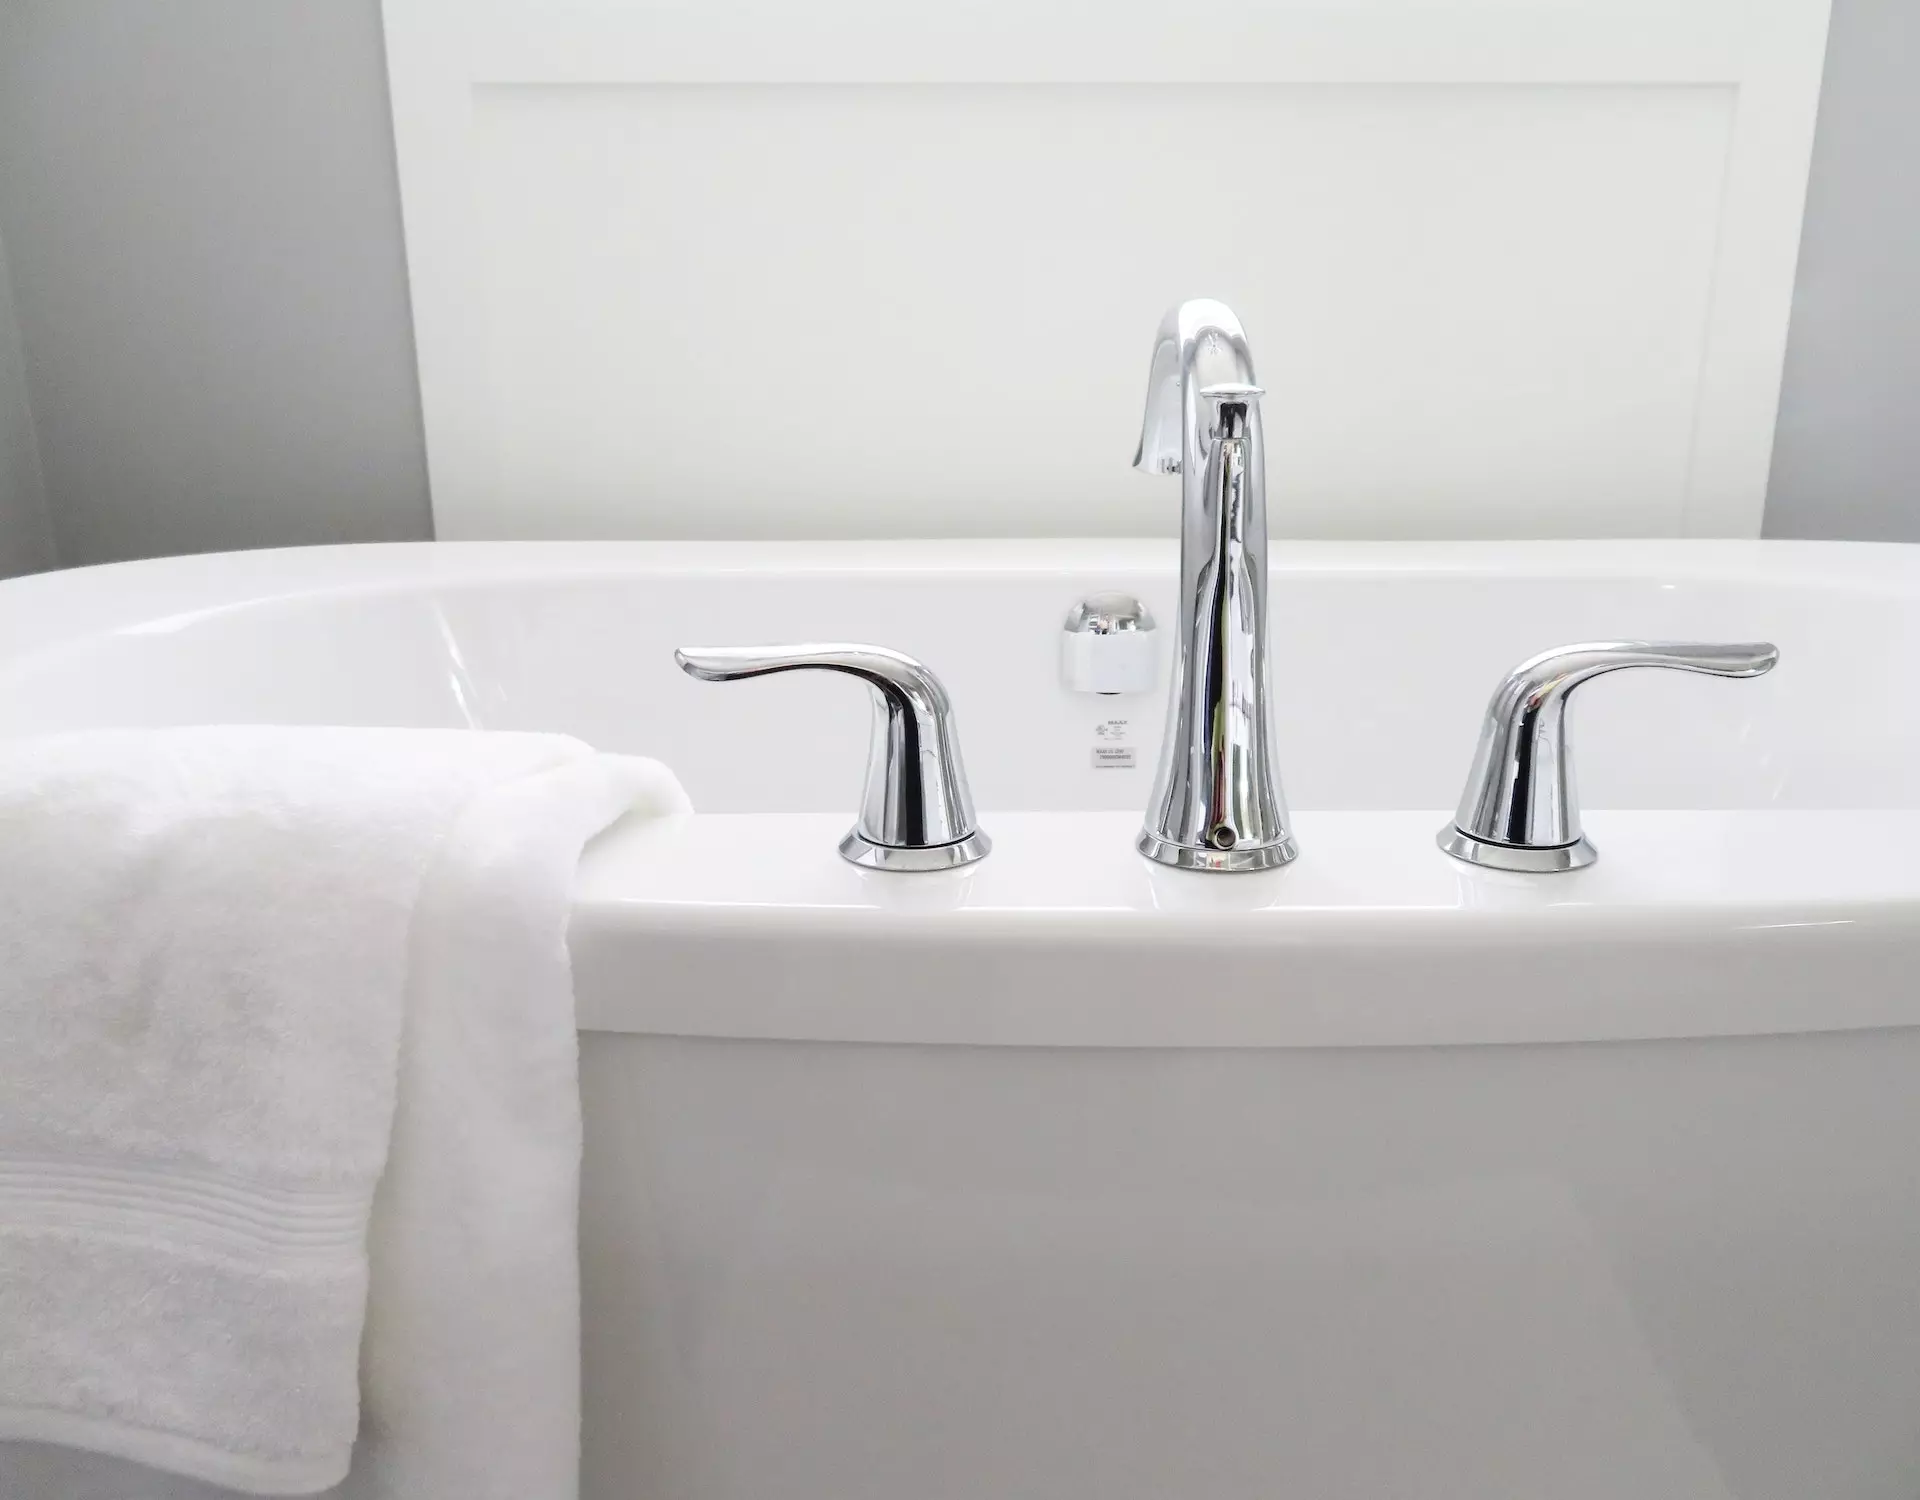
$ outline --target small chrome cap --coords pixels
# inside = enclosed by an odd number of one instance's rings
[[[1149,632],[1156,629],[1156,623],[1146,605],[1134,596],[1118,591],[1091,595],[1077,603],[1068,614],[1064,627],[1067,632],[1109,635],[1127,632]]]
[[[1060,643],[1061,682],[1071,691],[1108,696],[1152,691],[1157,683],[1159,650],[1156,623],[1146,605],[1136,597],[1120,592],[1101,592],[1081,600],[1067,615]]]

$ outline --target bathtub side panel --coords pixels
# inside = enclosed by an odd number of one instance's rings
[[[1569,1500],[1652,1493],[1684,1500],[1893,1500],[1920,1471],[1920,1170],[1920,1030],[1788,1037],[1556,1046],[1173,1051],[831,1045],[592,1034],[585,1037],[586,1500],[723,1500],[1096,1495],[1112,1500],[1288,1493],[1344,1500],[1546,1494]]]

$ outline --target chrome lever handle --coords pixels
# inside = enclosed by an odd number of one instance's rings
[[[1591,864],[1598,853],[1582,833],[1565,722],[1566,705],[1575,688],[1595,677],[1624,668],[1657,667],[1735,678],[1756,677],[1772,669],[1780,654],[1772,643],[1725,644],[1627,641],[1582,643],[1559,648],[1522,661],[1502,680],[1489,701],[1471,772],[1453,823],[1441,831],[1438,843],[1450,855],[1476,865],[1535,873],[1559,872]]]
[[[921,871],[954,868],[975,862],[991,851],[990,839],[978,828],[961,757],[950,698],[936,675],[912,657],[878,646],[834,643],[773,646],[687,647],[675,651],[675,660],[688,675],[704,681],[726,682],[797,670],[830,670],[860,678],[873,691],[873,728],[864,789],[856,825],[839,844],[842,856],[863,867],[899,871]]]

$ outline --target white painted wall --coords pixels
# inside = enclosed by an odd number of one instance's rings
[[[469,495],[451,472],[435,497],[443,535],[1146,535],[1173,529],[1173,489],[1130,473],[1153,335],[1164,306],[1185,294],[1219,296],[1246,321],[1265,386],[1274,527],[1287,536],[1670,534],[1684,525],[1732,111],[1728,89],[961,85],[486,88],[476,104],[487,393],[486,482]]]
[[[1206,294],[1231,302],[1247,323],[1267,397],[1274,530],[1316,536],[1758,535],[1827,17],[1826,0],[1368,1],[1224,0],[1201,29],[1155,0],[1111,0],[1093,26],[1071,0],[977,0],[963,11],[818,0],[801,11],[732,0],[611,7],[594,0],[384,0],[436,526],[444,537],[1135,534],[1173,529],[1167,495],[1127,474],[1151,331],[1169,302]]]
[[[27,384],[24,357],[14,305],[4,241],[0,238],[0,578],[50,568],[55,560]]]
[[[29,370],[41,452],[67,563],[278,542],[381,540],[430,534],[378,0],[168,0],[0,0],[0,235],[17,238],[28,215],[38,224],[32,275],[14,243],[13,290],[22,320],[35,322]],[[1920,7],[1877,0],[1835,0],[1767,520],[1768,534],[1920,539],[1920,323],[1920,215],[1908,211],[1920,155],[1920,93],[1911,86]],[[1161,487],[1123,472],[1105,478],[1119,504],[1153,503]],[[233,391],[271,388],[252,421],[231,421]],[[1146,333],[1115,328],[1130,341],[1118,379],[1131,386]],[[98,307],[106,344],[70,313],[73,298]],[[192,350],[190,378],[181,380],[164,355],[172,344]],[[68,378],[99,354],[122,378]],[[1268,334],[1261,347],[1269,371],[1292,345]],[[197,227],[217,270],[192,249]],[[358,391],[344,422],[339,390]]]

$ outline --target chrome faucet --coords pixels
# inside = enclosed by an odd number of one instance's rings
[[[938,677],[921,662],[900,652],[878,646],[836,643],[763,646],[685,647],[675,651],[675,661],[690,677],[707,682],[730,682],[798,670],[825,670],[852,676],[872,689],[873,722],[865,784],[856,824],[838,845],[842,857],[865,868],[904,872],[949,870],[975,863],[991,852],[991,841],[978,825],[964,768],[950,698]]]
[[[1521,661],[1502,679],[1488,702],[1471,770],[1453,822],[1441,830],[1438,843],[1445,852],[1466,863],[1519,873],[1553,873],[1583,868],[1596,860],[1597,852],[1582,830],[1565,715],[1574,690],[1597,676],[1628,668],[1665,668],[1729,678],[1754,678],[1769,672],[1778,661],[1779,649],[1770,642],[1721,643],[1602,641],[1566,645]]]
[[[1282,865],[1297,857],[1272,747],[1267,660],[1267,537],[1260,391],[1243,328],[1232,310],[1215,300],[1192,300],[1169,310],[1157,334],[1136,468],[1182,475],[1182,505],[1179,616],[1167,724],[1153,797],[1135,847],[1150,860],[1181,868],[1215,871],[1261,870]]]

